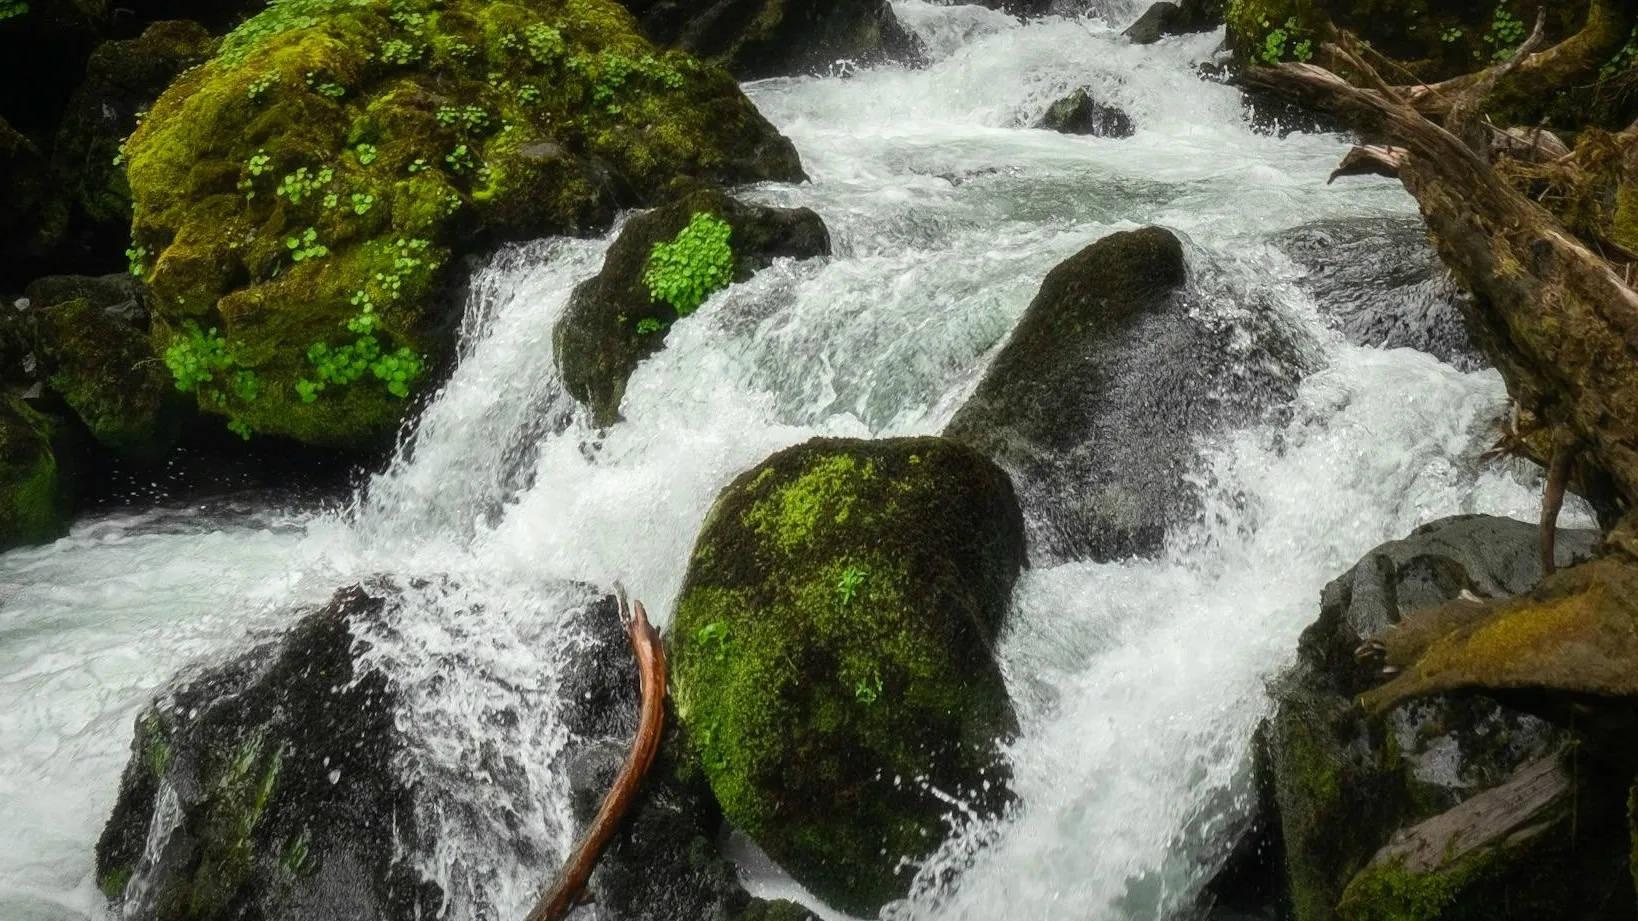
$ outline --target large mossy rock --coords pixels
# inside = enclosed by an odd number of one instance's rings
[[[795,149],[759,115],[728,74],[679,53],[662,53],[638,35],[630,14],[608,0],[367,0],[283,0],[229,34],[216,58],[173,83],[125,146],[134,205],[133,261],[156,295],[155,338],[182,384],[196,393],[202,409],[228,417],[236,430],[286,435],[312,444],[377,445],[394,431],[410,394],[449,347],[455,314],[444,292],[463,256],[484,253],[502,240],[602,229],[620,206],[662,201],[675,178],[687,176],[726,182],[801,178]]]
[[[61,423],[35,410],[9,390],[0,390],[0,551],[18,546],[49,541],[66,532],[71,505],[71,480]]]
[[[677,715],[727,820],[749,835],[792,876],[825,901],[853,914],[868,915],[907,891],[911,880],[900,861],[926,857],[946,834],[947,796],[956,796],[984,815],[1004,806],[1007,774],[995,743],[1014,729],[1012,709],[992,651],[1025,550],[1021,516],[1007,476],[979,453],[939,438],[874,441],[817,439],[777,453],[730,484],[718,498],[697,540],[669,633]]]
[[[1429,697],[1392,706],[1367,719],[1355,699],[1382,682],[1384,664],[1365,640],[1394,635],[1421,612],[1468,596],[1494,599],[1525,591],[1541,578],[1535,526],[1506,519],[1471,516],[1439,521],[1374,550],[1323,592],[1320,619],[1303,633],[1296,667],[1272,687],[1277,712],[1262,729],[1263,763],[1272,800],[1263,804],[1281,831],[1284,881],[1295,921],[1540,918],[1544,905],[1554,905],[1553,918],[1630,917],[1632,904],[1624,886],[1611,897],[1612,873],[1623,875],[1624,848],[1612,848],[1612,800],[1625,795],[1626,782],[1610,786],[1604,770],[1587,757],[1572,763],[1565,755],[1572,736],[1565,729],[1515,707],[1506,691]],[[1562,563],[1584,558],[1598,539],[1595,532],[1562,531],[1558,543]]]
[[[102,43],[90,56],[83,79],[67,103],[51,153],[51,164],[71,208],[69,251],[58,258],[94,271],[118,271],[127,265],[123,253],[128,243],[131,223],[130,192],[122,165],[121,144],[136,129],[139,117],[181,72],[210,58],[219,42],[200,24],[186,21],[156,22],[136,38]]]
[[[1151,227],[1108,235],[1053,269],[973,394],[947,425],[944,436],[976,447],[1012,472],[1039,531],[1031,534],[1037,549],[1059,557],[1109,560],[1159,551],[1167,529],[1192,514],[1193,498],[1184,482],[1199,437],[1251,418],[1293,389],[1301,368],[1290,340],[1270,309],[1233,317],[1218,317],[1191,299],[1182,244],[1169,230]]]
[[[151,462],[163,456],[175,442],[187,408],[164,365],[149,343],[149,302],[143,286],[125,274],[101,277],[53,276],[34,281],[25,289],[36,337],[35,346],[48,387],[58,394],[100,445],[122,455]]]
[[[810,258],[830,254],[830,236],[820,216],[808,209],[783,209],[744,203],[718,191],[702,188],[666,206],[632,217],[610,248],[599,273],[577,287],[554,331],[555,356],[567,391],[590,408],[596,425],[607,426],[616,422],[628,378],[641,361],[662,349],[671,326],[679,319],[679,309],[654,295],[645,279],[656,245],[669,244],[700,215],[728,224],[730,255],[717,282],[743,281],[778,258]]]
[[[1063,133],[1115,138],[1130,137],[1135,131],[1132,120],[1122,109],[1096,101],[1087,88],[1081,88],[1053,103],[1033,127]]]
[[[721,64],[742,79],[823,73],[838,60],[866,64],[889,60],[916,60],[922,51],[920,41],[900,23],[887,0],[626,0],[625,4],[639,19],[646,34],[658,43],[679,47],[708,61]]]
[[[441,900],[438,890],[397,857],[400,834],[413,826],[409,792],[393,770],[401,737],[394,724],[399,704],[384,674],[359,664],[351,618],[378,616],[384,601],[356,588],[344,590],[282,638],[180,682],[138,716],[130,763],[122,776],[117,803],[97,847],[97,883],[126,918],[136,921],[183,919],[409,918],[436,916]]]

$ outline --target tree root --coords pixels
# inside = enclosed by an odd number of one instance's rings
[[[632,650],[636,656],[640,679],[641,703],[639,725],[626,760],[596,814],[552,888],[544,895],[527,917],[527,921],[557,921],[586,899],[586,888],[589,877],[635,799],[642,782],[657,755],[664,725],[664,699],[666,691],[666,657],[658,632],[652,626],[640,601],[628,606],[623,588],[617,587],[620,612]]]
[[[1556,573],[1555,547],[1557,523],[1576,454],[1574,444],[1562,439],[1555,439],[1554,452],[1549,465],[1540,518],[1540,543],[1543,577]]]

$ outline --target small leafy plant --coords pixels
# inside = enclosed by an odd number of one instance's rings
[[[866,580],[868,573],[860,568],[850,566],[844,570],[839,579],[836,588],[837,597],[842,606],[849,606],[854,599],[857,592]]]
[[[186,321],[182,334],[167,347],[164,359],[173,376],[177,390],[186,393],[193,392],[201,386],[214,380],[217,374],[225,372],[233,363],[227,353],[225,342],[214,326],[203,332],[194,321]]]
[[[298,236],[293,236],[286,239],[286,247],[290,250],[292,260],[297,263],[313,259],[321,258],[329,254],[329,250],[322,244],[318,242],[316,228],[310,227]]]
[[[667,303],[682,317],[690,315],[713,293],[729,284],[733,279],[734,257],[730,244],[731,226],[711,213],[698,212],[692,215],[690,222],[671,242],[657,243],[652,249],[644,276],[644,281],[653,299]]]
[[[726,656],[729,631],[728,625],[720,621],[715,621],[700,628],[696,633],[696,640],[701,646],[711,650],[712,657],[717,661],[722,661]]]
[[[29,6],[26,0],[0,0],[0,21],[6,20],[24,15],[28,12]]]

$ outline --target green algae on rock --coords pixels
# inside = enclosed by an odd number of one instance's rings
[[[978,813],[994,813],[1007,802],[1005,771],[995,741],[1014,730],[1014,717],[992,650],[1025,552],[1021,516],[1007,475],[976,451],[936,437],[871,441],[820,438],[777,453],[722,491],[697,540],[669,634],[677,715],[727,820],[757,841],[785,870],[820,897],[853,914],[869,914],[908,890],[911,875],[899,866],[932,853],[946,833],[947,795],[967,800]]]
[[[153,336],[176,367],[206,362],[208,376],[178,375],[178,385],[243,432],[283,434],[314,444],[354,446],[377,443],[395,429],[409,392],[448,348],[453,320],[444,294],[459,260],[510,239],[601,230],[620,206],[664,200],[673,180],[684,176],[731,182],[802,177],[795,150],[759,115],[727,74],[678,53],[660,53],[637,34],[631,15],[607,0],[281,0],[227,36],[215,60],[178,78],[125,146],[134,210],[132,265],[158,296]]]
[[[709,188],[692,191],[669,205],[632,217],[610,248],[599,273],[577,287],[554,331],[555,353],[567,391],[590,408],[595,424],[605,427],[617,422],[627,380],[640,362],[663,348],[671,326],[686,312],[657,295],[650,281],[657,248],[669,246],[692,226],[727,225],[728,264],[693,274],[714,276],[711,281],[744,280],[779,257],[802,259],[830,254],[829,234],[820,216],[808,209],[782,209],[743,203],[719,191]]]
[[[61,436],[61,427],[58,422],[32,408],[13,393],[0,393],[0,551],[19,546],[49,541],[66,532],[71,503],[70,478],[65,468],[69,460]]]
[[[155,461],[173,445],[186,410],[167,370],[148,342],[148,296],[142,285],[124,274],[101,277],[51,276],[35,281],[24,290],[34,312],[38,348],[51,390],[60,396],[98,443],[124,456]]]

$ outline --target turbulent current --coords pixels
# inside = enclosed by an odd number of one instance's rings
[[[56,544],[0,555],[0,919],[99,919],[107,912],[92,880],[93,846],[113,802],[137,710],[183,667],[221,659],[276,630],[342,585],[381,575],[411,588],[373,653],[414,705],[402,770],[417,790],[427,840],[403,842],[405,854],[444,887],[449,919],[518,918],[568,842],[554,676],[574,645],[557,624],[582,599],[567,582],[624,583],[665,624],[697,529],[719,488],[773,451],[820,434],[868,437],[938,432],[956,411],[1052,267],[1106,233],[1157,222],[1184,237],[1199,308],[1230,319],[1247,304],[1271,305],[1302,342],[1311,368],[1292,399],[1258,424],[1201,443],[1193,486],[1205,496],[1199,518],[1173,530],[1160,559],[1101,564],[1039,560],[1021,579],[1000,654],[1024,730],[1010,752],[1023,808],[1003,824],[959,834],[891,916],[930,919],[1153,919],[1186,917],[1248,812],[1248,740],[1266,708],[1264,683],[1293,657],[1298,632],[1317,615],[1319,588],[1369,548],[1434,518],[1463,511],[1533,517],[1537,492],[1523,473],[1474,465],[1505,395],[1494,371],[1464,371],[1417,351],[1352,344],[1314,298],[1282,240],[1314,222],[1409,228],[1414,207],[1390,181],[1324,182],[1346,145],[1338,136],[1253,132],[1236,91],[1198,78],[1221,33],[1132,47],[1118,33],[1135,9],[1022,24],[984,9],[899,0],[897,11],[927,42],[932,60],[924,69],[840,69],[830,77],[765,81],[746,88],[764,114],[796,143],[812,182],[748,190],[760,202],[814,208],[831,227],[833,257],[778,264],[710,299],[629,382],[624,422],[599,433],[564,393],[555,374],[550,332],[573,284],[596,271],[608,241],[546,240],[502,251],[471,282],[458,367],[426,405],[398,457],[344,508],[280,508],[254,498],[85,519]],[[1132,115],[1137,134],[1121,140],[1064,136],[1027,127],[1054,101],[1080,85]],[[487,767],[498,750],[520,769],[502,778]],[[1424,289],[1382,286],[1382,298],[1426,296]],[[1385,258],[1359,277],[1400,271]]]

